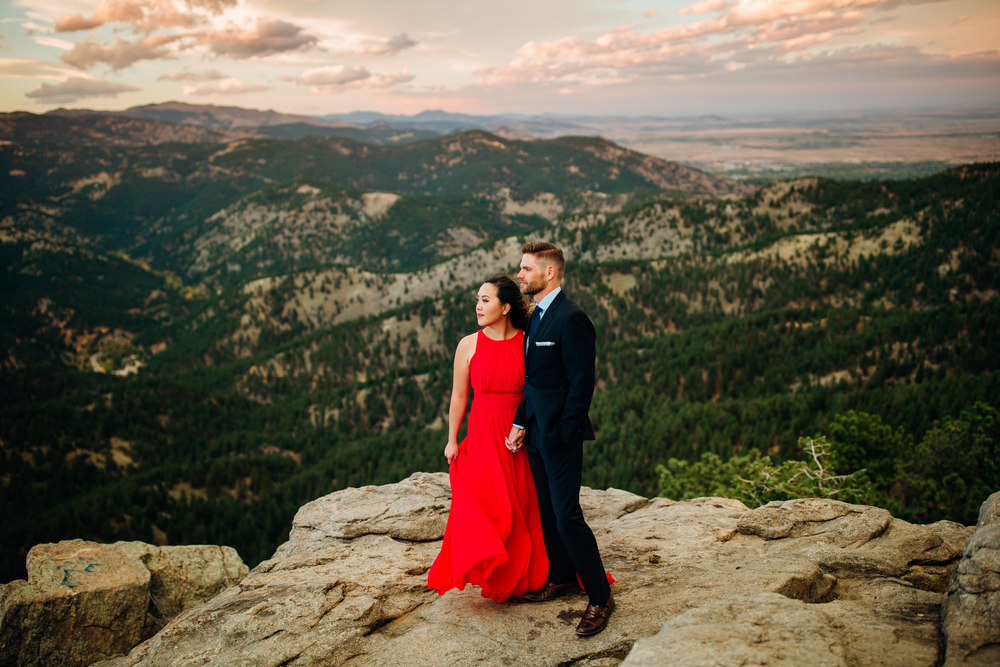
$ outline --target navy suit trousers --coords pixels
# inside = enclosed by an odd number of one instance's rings
[[[542,432],[532,417],[526,430],[527,442],[525,447],[537,492],[542,529],[549,562],[549,581],[556,584],[567,583],[578,575],[593,605],[605,606],[610,596],[610,589],[594,534],[586,522],[579,501],[579,494],[582,481],[582,440],[574,443],[544,442]]]

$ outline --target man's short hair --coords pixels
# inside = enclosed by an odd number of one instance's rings
[[[522,254],[529,254],[534,256],[538,260],[544,264],[556,267],[556,278],[561,281],[565,267],[565,261],[563,253],[561,249],[552,243],[540,241],[531,241],[526,243],[522,247]]]

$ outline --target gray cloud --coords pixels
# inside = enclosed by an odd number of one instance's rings
[[[332,94],[341,93],[351,88],[358,88],[362,86],[372,78],[371,72],[365,68],[340,65],[322,67],[307,71],[296,77],[282,76],[281,79],[303,85],[310,86],[312,94]]]
[[[75,77],[58,84],[41,84],[33,90],[26,93],[26,97],[34,99],[40,103],[66,104],[74,102],[80,99],[96,97],[116,97],[119,93],[139,91],[139,89],[125,84]]]
[[[369,78],[371,74],[366,68],[345,66],[328,66],[307,71],[298,77],[286,77],[286,79],[305,85],[325,85],[340,86]]]
[[[159,77],[158,80],[184,81],[201,82],[212,81],[225,79],[228,77],[214,69],[204,72],[195,72],[186,70],[178,72],[170,72]]]
[[[297,84],[311,86],[312,94],[331,94],[342,93],[349,89],[365,86],[378,89],[384,89],[413,80],[414,76],[407,70],[400,72],[377,73],[373,74],[364,67],[355,67],[340,65],[322,67],[307,71],[296,77],[285,76],[280,78]]]
[[[317,38],[304,32],[301,27],[281,20],[266,18],[257,18],[253,24],[243,27],[232,24],[223,29],[201,33],[198,43],[210,45],[210,50],[217,55],[243,59],[264,56],[293,51],[310,49],[318,43]]]
[[[418,43],[410,38],[406,33],[400,33],[385,41],[361,47],[351,52],[353,55],[394,55],[406,49],[416,46]]]

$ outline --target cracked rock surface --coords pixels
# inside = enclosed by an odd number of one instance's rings
[[[1000,492],[991,495],[982,505],[975,531],[966,544],[963,556],[949,586],[943,621],[943,629],[946,639],[945,667],[964,665],[975,667],[1000,665]]]
[[[204,545],[159,547],[139,542],[120,542],[108,545],[78,540],[33,546],[27,557],[28,578],[0,586],[0,664],[24,667],[57,665],[72,667],[122,655],[156,632],[181,611],[200,605],[244,577],[248,570],[233,548]]]
[[[942,656],[941,607],[971,528],[948,522],[920,526],[897,520],[882,509],[808,498],[773,504],[752,511],[733,499],[703,498],[688,501],[650,500],[619,490],[583,490],[580,501],[599,542],[606,567],[618,581],[611,586],[618,606],[606,631],[591,638],[578,639],[573,631],[587,603],[583,593],[537,604],[515,601],[499,604],[481,597],[475,586],[441,595],[426,589],[426,573],[440,548],[450,496],[447,474],[417,473],[398,484],[344,490],[309,503],[296,515],[289,541],[241,582],[200,607],[187,610],[124,658],[103,663],[102,667],[233,664],[255,667],[342,665],[621,665],[734,665],[779,664],[935,666]]]

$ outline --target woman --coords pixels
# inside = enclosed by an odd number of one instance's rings
[[[467,582],[482,587],[482,595],[498,602],[541,588],[547,581],[548,565],[540,526],[536,493],[525,452],[510,452],[504,443],[522,396],[524,380],[524,330],[529,317],[527,304],[516,282],[504,275],[488,279],[478,291],[476,311],[480,331],[460,340],[454,360],[454,381],[449,413],[449,439],[444,453],[449,462],[452,502],[441,551],[428,574],[428,586],[442,594],[453,587],[463,591]],[[465,413],[470,382],[474,392],[467,437],[459,444],[458,432]]]

